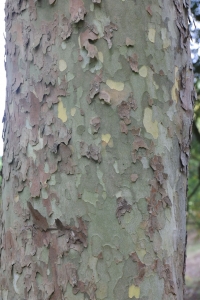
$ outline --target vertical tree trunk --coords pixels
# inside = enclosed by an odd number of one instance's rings
[[[193,84],[189,46],[188,17],[188,0],[153,0],[149,1],[123,0],[6,0],[6,49],[7,95],[4,125],[2,228],[0,287],[1,299],[98,300],[102,299],[113,300],[140,299],[145,300],[183,300],[187,172],[192,119],[192,94]]]

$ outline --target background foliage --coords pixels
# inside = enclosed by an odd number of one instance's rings
[[[194,114],[193,133],[193,137],[191,147],[191,155],[189,167],[189,172],[188,195],[188,222],[194,224],[200,228],[200,58],[199,60],[200,52],[200,0],[191,0],[191,10],[192,14],[190,20],[191,18],[191,44],[193,64],[194,68],[195,82],[195,86],[197,94],[197,99],[195,103]]]

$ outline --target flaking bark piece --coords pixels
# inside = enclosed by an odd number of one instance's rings
[[[101,0],[92,0],[93,4],[94,3],[100,4],[101,2]]]
[[[91,119],[90,122],[90,126],[91,124],[93,134],[98,132],[100,128],[101,124],[101,118],[99,117],[95,117]]]
[[[111,105],[111,98],[109,94],[105,91],[101,91],[100,90],[99,99],[104,101],[106,104]]]
[[[133,95],[133,92],[131,92],[129,97],[128,100],[130,104],[131,109],[133,109],[135,111],[138,107],[137,103]]]
[[[33,49],[34,49],[38,47],[40,43],[43,33],[42,34],[41,30],[33,30],[33,32],[32,45]]]
[[[98,52],[97,47],[89,42],[90,40],[93,41],[97,40],[98,38],[98,32],[95,26],[92,27],[87,29],[83,32],[80,35],[80,41],[81,47],[83,47],[87,50],[88,54],[88,57],[93,58],[95,57],[98,58]]]
[[[155,232],[159,230],[161,230],[161,228],[160,228],[157,216],[151,214],[150,213],[149,218],[147,225],[146,235],[149,236],[150,240],[153,241],[153,237]]]
[[[72,226],[68,225],[64,225],[59,219],[56,219],[55,221],[57,229],[61,231],[68,231],[69,233],[69,242],[70,246],[76,244],[81,244],[85,247],[87,247],[87,227],[82,218],[78,218],[78,221],[79,227]],[[73,247],[74,246],[70,247],[73,248]]]
[[[33,208],[32,204],[28,201],[27,200],[27,205],[30,211],[33,218],[33,220],[34,224],[40,228],[41,229],[45,231],[49,228],[48,222],[47,221],[45,217],[41,215],[39,211],[38,210]]]
[[[139,72],[138,67],[138,58],[137,54],[132,54],[132,56],[129,56],[128,59],[129,65],[130,63],[131,70],[135,72],[136,73],[138,73]]]
[[[185,8],[189,8],[190,4],[190,1],[188,0],[183,0],[183,3]]]
[[[117,24],[116,26],[115,24],[111,22],[110,24],[104,27],[104,34],[103,38],[107,41],[108,45],[108,47],[110,50],[112,46],[112,42],[111,40],[113,37],[113,31],[116,30],[114,31],[118,30]]]
[[[31,22],[32,20],[36,20],[37,18],[37,14],[36,1],[32,1],[34,0],[30,1],[29,2],[29,12]],[[21,3],[21,1],[18,1],[18,3]]]
[[[40,105],[39,100],[31,91],[29,95],[30,101],[30,125],[32,126],[39,125],[40,117]]]
[[[65,143],[63,144],[68,145],[70,140],[71,140],[72,135],[72,131],[71,128],[66,128],[66,126],[62,124],[62,126],[60,126],[60,131],[56,130],[58,131],[54,132],[54,136],[55,144],[57,144],[57,146],[62,143]],[[57,129],[58,127],[59,129],[59,124],[56,124],[58,126]],[[56,150],[55,154],[57,152]]]
[[[171,207],[172,205],[172,203],[168,196],[164,196],[166,197],[162,198],[163,203],[167,206]]]
[[[82,0],[71,0],[69,1],[70,5],[70,13],[71,17],[70,21],[74,23],[78,23],[80,20],[84,20],[84,17],[86,13],[87,13],[85,8],[84,3]]]
[[[184,141],[184,139],[180,145],[181,153],[180,157],[181,165],[181,171],[185,173],[187,170],[188,165],[189,153],[189,145],[188,141]]]
[[[120,130],[121,132],[126,134],[127,136],[128,132],[128,128],[125,123],[124,121],[120,121]]]
[[[68,262],[66,266],[67,277],[69,278],[70,285],[73,287],[77,286],[78,279],[77,270],[76,270],[74,265],[72,263]]]
[[[102,79],[100,75],[96,75],[93,80],[90,86],[90,89],[89,98],[92,99],[99,93],[100,89],[100,84],[102,81]],[[91,99],[90,101],[89,105],[91,103]]]
[[[80,152],[81,156],[86,157],[89,159],[91,159],[99,163],[101,162],[101,155],[100,150],[101,152],[100,148],[95,145],[92,145],[92,144],[88,146],[85,142],[80,142]]]
[[[126,45],[127,47],[132,46],[134,46],[135,42],[131,39],[128,37],[126,39]]]
[[[167,178],[169,176],[165,173],[164,172],[164,167],[162,163],[162,157],[160,156],[156,156],[156,155],[151,159],[150,164],[151,167],[154,171],[154,175],[157,181],[162,185]]]
[[[121,197],[120,197],[118,198],[117,199],[117,207],[116,214],[119,224],[121,223],[121,216],[125,215],[126,212],[130,212],[132,209],[131,205],[127,203],[126,199]]]
[[[95,284],[96,283],[90,282],[85,282],[85,283],[81,281],[78,281],[77,286],[73,288],[73,294],[75,294],[75,295],[80,292],[83,293],[87,294],[87,296],[88,296],[90,300],[96,300],[96,296],[95,295],[97,288]]]
[[[140,148],[148,149],[148,147],[144,140],[140,137],[138,136],[136,136],[133,143],[133,152],[134,150],[138,151],[139,147]]]
[[[17,92],[17,91],[20,87],[23,82],[24,82],[22,74],[19,72],[15,74],[17,75],[16,76],[13,81],[12,86],[12,90],[13,92]]]
[[[57,229],[61,231],[68,230],[70,229],[70,226],[64,226],[62,222],[58,219],[55,219],[55,221]]]
[[[89,149],[91,159],[92,159],[97,162],[100,163],[101,161],[101,159],[100,148],[95,145],[90,145],[88,149]]]
[[[71,36],[72,32],[72,27],[70,21],[65,17],[67,16],[63,15],[61,17],[61,25],[59,27],[59,34],[63,40],[65,40]]]
[[[123,101],[122,101],[120,105],[117,106],[118,116],[119,114],[120,119],[124,120],[125,124],[127,125],[131,123],[130,118],[130,113],[131,107],[129,102]]]
[[[189,111],[191,112],[193,109],[192,97],[191,92],[192,83],[190,73],[190,69],[189,71],[187,67],[184,67],[181,72],[181,84],[182,88],[180,91],[180,93],[181,105],[184,110]]]
[[[180,14],[181,12],[181,5],[179,0],[173,0],[175,7],[176,5],[176,9]]]
[[[131,180],[132,182],[136,182],[138,178],[138,175],[136,174],[131,174]]]
[[[49,0],[49,4],[52,5],[57,1],[55,0]]]
[[[59,161],[58,167],[59,171],[64,172],[67,174],[69,174],[73,175],[75,172],[75,167],[72,158],[72,151],[69,145],[64,145],[66,144],[62,143],[58,146],[58,154],[60,155],[61,159],[60,163]]]
[[[146,11],[152,16],[153,15],[152,10],[150,5],[146,7]]]
[[[43,81],[42,79],[41,81],[37,82],[33,81],[33,83],[37,96],[39,100],[39,102],[42,102],[43,98],[48,95],[50,94],[50,87],[46,86],[46,85]]]
[[[171,272],[172,267],[164,261],[164,258],[162,262],[160,259],[156,259],[154,263],[151,268],[158,274],[160,279],[163,278],[164,280],[165,291],[167,295],[171,293],[171,294],[176,295],[175,288],[172,271]]]
[[[131,133],[135,136],[140,136],[141,130],[141,128],[132,127],[134,128],[131,129]]]
[[[174,4],[176,8],[177,15],[176,22],[177,28],[179,29],[180,33],[180,45],[181,49],[183,49],[185,48],[187,52],[187,50],[188,40],[190,36],[190,34],[188,28],[186,27],[184,17],[183,18],[184,12],[182,10],[180,1],[176,0],[173,0]]]
[[[144,277],[146,270],[146,265],[142,263],[138,256],[136,252],[132,253],[131,252],[130,256],[133,261],[137,263],[137,271],[138,275],[136,279],[135,277],[134,279],[136,285],[140,285],[140,284],[142,281]]]

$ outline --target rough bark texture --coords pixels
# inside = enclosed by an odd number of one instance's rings
[[[7,95],[4,123],[3,189],[0,288],[1,299],[12,299],[125,300],[129,299],[154,300],[183,300],[187,173],[189,145],[191,137],[193,85],[189,46],[189,37],[187,17],[189,2],[185,0],[48,0],[6,0],[6,49]]]

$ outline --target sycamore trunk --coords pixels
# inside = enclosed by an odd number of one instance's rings
[[[39,299],[64,300],[126,300],[130,299],[153,300],[183,300],[184,277],[187,171],[192,120],[193,83],[189,45],[188,16],[188,0],[48,0],[6,0],[6,49],[7,95],[4,123],[3,191],[2,202],[0,296],[4,300]]]

